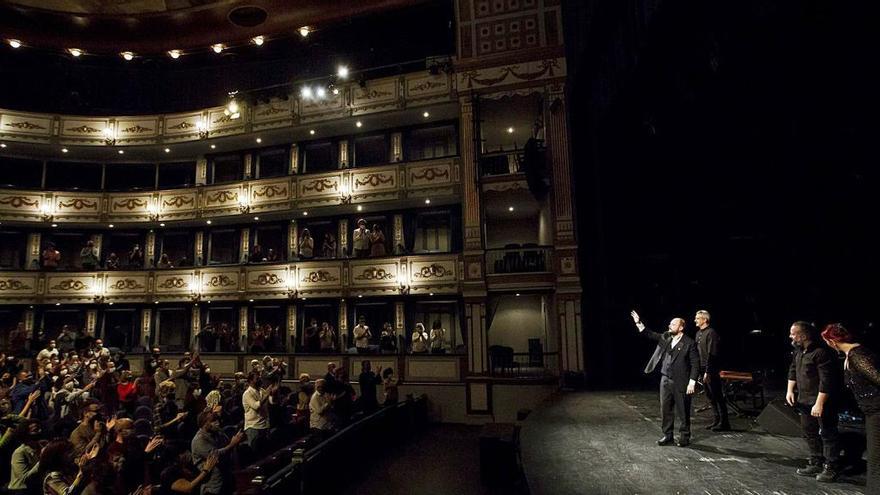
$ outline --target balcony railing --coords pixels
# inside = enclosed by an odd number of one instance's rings
[[[547,272],[552,271],[551,257],[553,248],[529,244],[511,245],[504,249],[494,249],[486,251],[487,274],[532,273]]]
[[[482,176],[487,176],[513,174],[520,173],[522,164],[522,150],[514,150],[512,151],[503,151],[483,154],[480,158],[480,168]]]
[[[516,378],[541,378],[558,376],[559,370],[558,352],[510,352],[510,348],[504,348],[494,346],[490,348],[489,356],[492,375],[497,377]]]

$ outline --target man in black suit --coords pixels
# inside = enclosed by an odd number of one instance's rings
[[[663,436],[657,443],[662,446],[673,443],[674,420],[677,416],[679,424],[679,439],[676,445],[685,448],[690,442],[690,427],[691,399],[700,370],[700,360],[698,351],[694,340],[684,334],[685,323],[682,318],[673,318],[669,324],[668,331],[662,334],[649,330],[641,321],[637,311],[632,311],[631,316],[641,334],[657,342],[657,346],[653,355],[645,369],[646,374],[653,372],[659,363],[662,376],[660,384],[660,399]]]

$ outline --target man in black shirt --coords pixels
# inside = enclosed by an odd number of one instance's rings
[[[700,357],[701,374],[707,397],[712,407],[714,415],[714,422],[705,429],[716,431],[730,431],[727,406],[723,393],[720,375],[720,335],[709,325],[710,317],[709,311],[699,310],[695,316],[695,323],[698,328],[696,336],[696,342]]]
[[[819,342],[816,329],[812,324],[802,321],[797,321],[790,326],[790,339],[795,349],[789,371],[786,400],[789,405],[796,408],[800,414],[803,435],[810,450],[810,456],[808,465],[797,470],[798,475],[815,476],[818,481],[833,482],[839,473],[838,417],[836,403],[838,399],[840,374],[836,357],[832,351]]]

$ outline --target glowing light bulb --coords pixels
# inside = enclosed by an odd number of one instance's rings
[[[216,53],[219,54],[223,51],[224,47],[225,46],[221,43],[218,43],[211,46],[212,50]]]
[[[167,52],[169,56],[173,59],[178,59],[181,55],[182,54],[181,50],[177,49],[172,49]]]

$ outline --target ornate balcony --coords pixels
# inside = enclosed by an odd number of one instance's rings
[[[402,294],[455,294],[460,292],[460,256],[456,254],[440,254],[382,258],[325,260],[279,264],[236,265],[182,269],[139,271],[70,272],[0,272],[0,304],[91,303],[125,302],[130,303],[177,302],[209,300],[288,299],[316,297],[392,296]]]
[[[148,222],[182,220],[239,215],[244,213],[282,212],[288,210],[341,204],[343,189],[356,203],[361,203],[456,195],[460,181],[459,158],[447,158],[364,168],[344,169],[330,173],[293,176],[152,192],[95,193],[0,190],[0,216],[5,220],[33,222],[83,223],[96,222]]]

